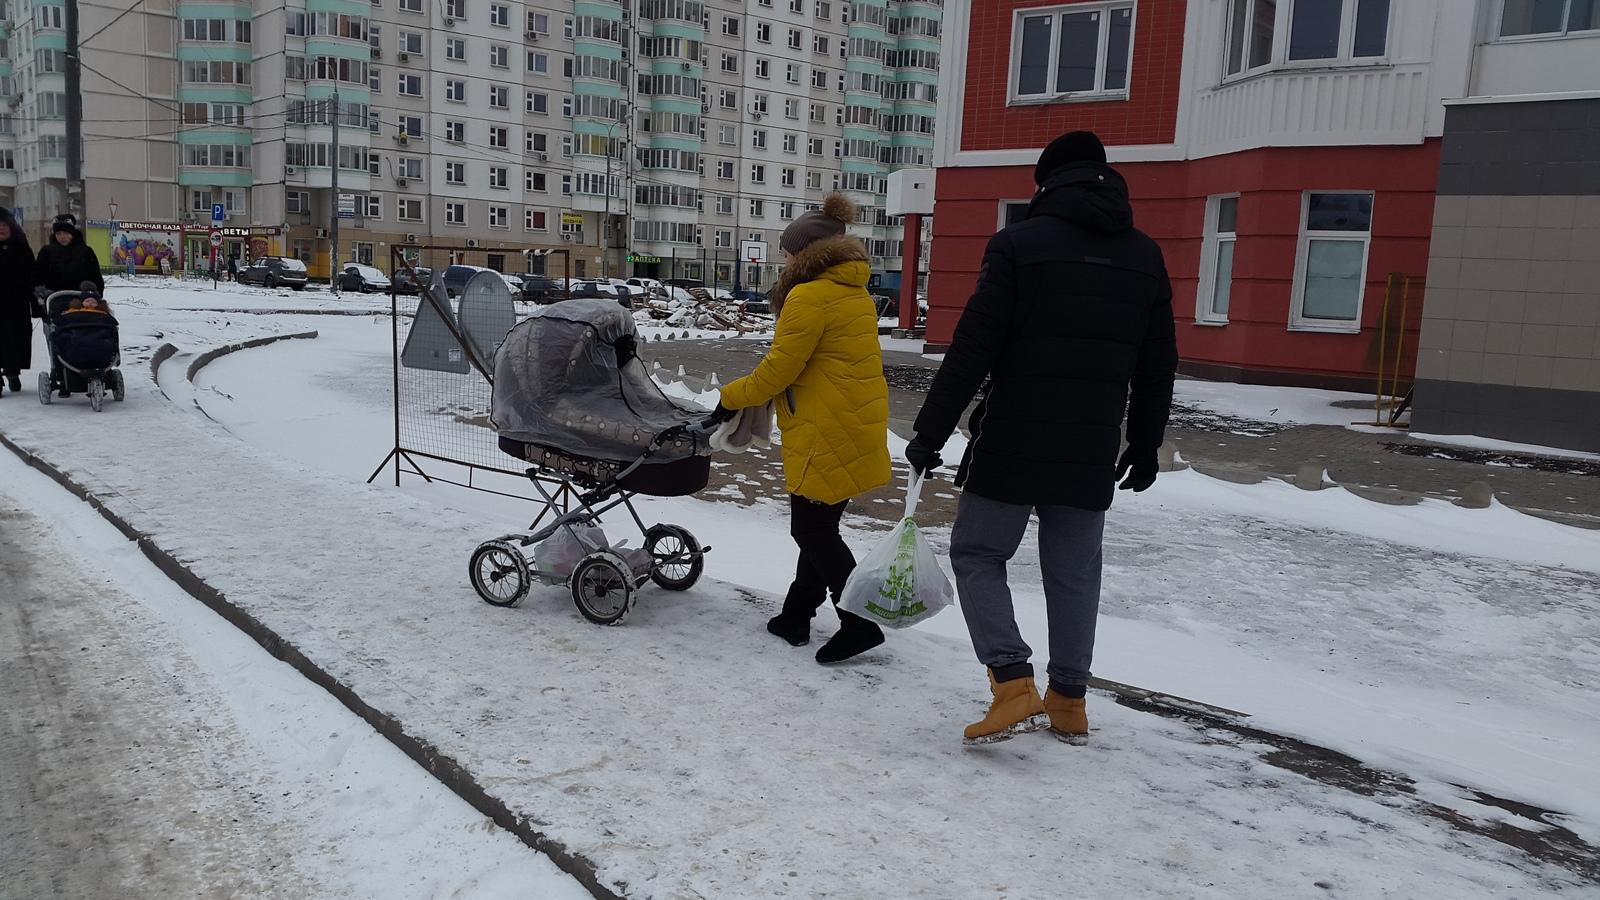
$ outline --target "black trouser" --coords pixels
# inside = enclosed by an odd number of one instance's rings
[[[830,591],[836,603],[849,575],[856,565],[855,557],[840,535],[839,525],[849,500],[830,505],[791,494],[791,535],[800,549],[795,578],[784,601],[783,612],[785,616],[809,620],[827,599]],[[860,618],[841,610],[840,617],[845,624]]]

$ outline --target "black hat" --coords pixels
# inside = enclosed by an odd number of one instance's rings
[[[1105,164],[1107,160],[1104,146],[1096,134],[1088,131],[1074,131],[1062,135],[1051,142],[1040,155],[1034,174],[1036,184],[1041,185],[1058,169],[1070,163],[1089,161]]]

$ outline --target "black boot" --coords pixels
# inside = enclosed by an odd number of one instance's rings
[[[22,389],[21,381],[18,372],[11,372],[7,374],[7,383],[10,390],[15,393],[20,393]]]
[[[883,643],[885,638],[881,629],[876,623],[840,609],[841,629],[817,651],[816,660],[823,665],[844,661]]]
[[[811,617],[794,615],[786,611],[770,619],[767,624],[767,630],[772,634],[784,639],[792,646],[803,646],[809,643],[809,633]]]

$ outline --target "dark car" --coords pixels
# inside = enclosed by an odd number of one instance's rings
[[[236,279],[238,283],[260,285],[268,288],[291,287],[297,290],[303,290],[309,281],[306,267],[300,260],[280,257],[263,257],[253,261],[238,271]]]
[[[465,265],[453,265],[444,270],[443,279],[446,288],[451,297],[459,296],[463,292],[468,281],[480,272],[492,270],[485,267]]]
[[[397,294],[414,295],[420,293],[417,282],[413,280],[412,271],[402,267],[396,270],[392,278],[393,289]],[[415,267],[416,277],[425,283],[430,280],[433,273],[432,268],[422,267]]]
[[[379,291],[388,292],[391,288],[391,280],[379,270],[371,266],[355,263],[346,263],[339,276],[339,287],[341,291],[366,293]]]
[[[556,302],[565,299],[567,295],[562,286],[553,279],[540,275],[528,274],[521,276],[523,285],[521,298],[523,301],[543,304]]]
[[[673,278],[671,279],[666,279],[662,282],[664,285],[686,289],[699,288],[704,288],[708,286],[702,281],[697,279],[681,278]]]

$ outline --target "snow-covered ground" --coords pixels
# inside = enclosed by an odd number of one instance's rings
[[[1181,471],[1140,496],[1120,493],[1108,519],[1107,574],[1096,671],[1102,677],[1249,713],[1248,726],[1304,740],[1412,780],[1414,793],[1363,795],[1274,765],[1264,746],[1235,734],[1091,699],[1092,737],[1081,747],[1036,735],[981,750],[961,746],[959,729],[982,714],[986,693],[958,611],[946,612],[850,665],[826,670],[761,631],[794,565],[782,509],[685,499],[642,501],[644,520],[680,522],[713,547],[704,582],[680,596],[648,590],[626,626],[599,630],[579,618],[561,589],[540,587],[517,609],[492,609],[475,598],[463,575],[472,545],[530,520],[528,503],[413,478],[362,485],[392,444],[388,318],[309,313],[387,308],[387,298],[113,285],[127,353],[130,399],[95,417],[80,400],[44,407],[23,397],[0,401],[0,431],[113,500],[112,507],[367,699],[463,764],[485,788],[578,855],[627,896],[1207,897],[1596,895],[1593,866],[1561,869],[1418,811],[1418,797],[1479,826],[1548,833],[1557,825],[1600,844],[1600,587],[1600,536],[1495,507],[1473,511],[1430,499],[1410,508],[1371,504],[1343,491],[1305,492],[1273,481],[1244,487]],[[1351,415],[1312,393],[1209,385],[1183,396],[1228,415],[1343,424]],[[1013,566],[1019,616],[1034,647],[1045,647],[1042,599],[1031,537]],[[314,331],[318,336],[230,354],[184,378],[194,353],[258,336]],[[1538,822],[1489,803],[1474,790],[1563,814]],[[143,357],[164,341],[182,350],[151,385]],[[849,536],[861,553],[880,533],[860,521]]]

